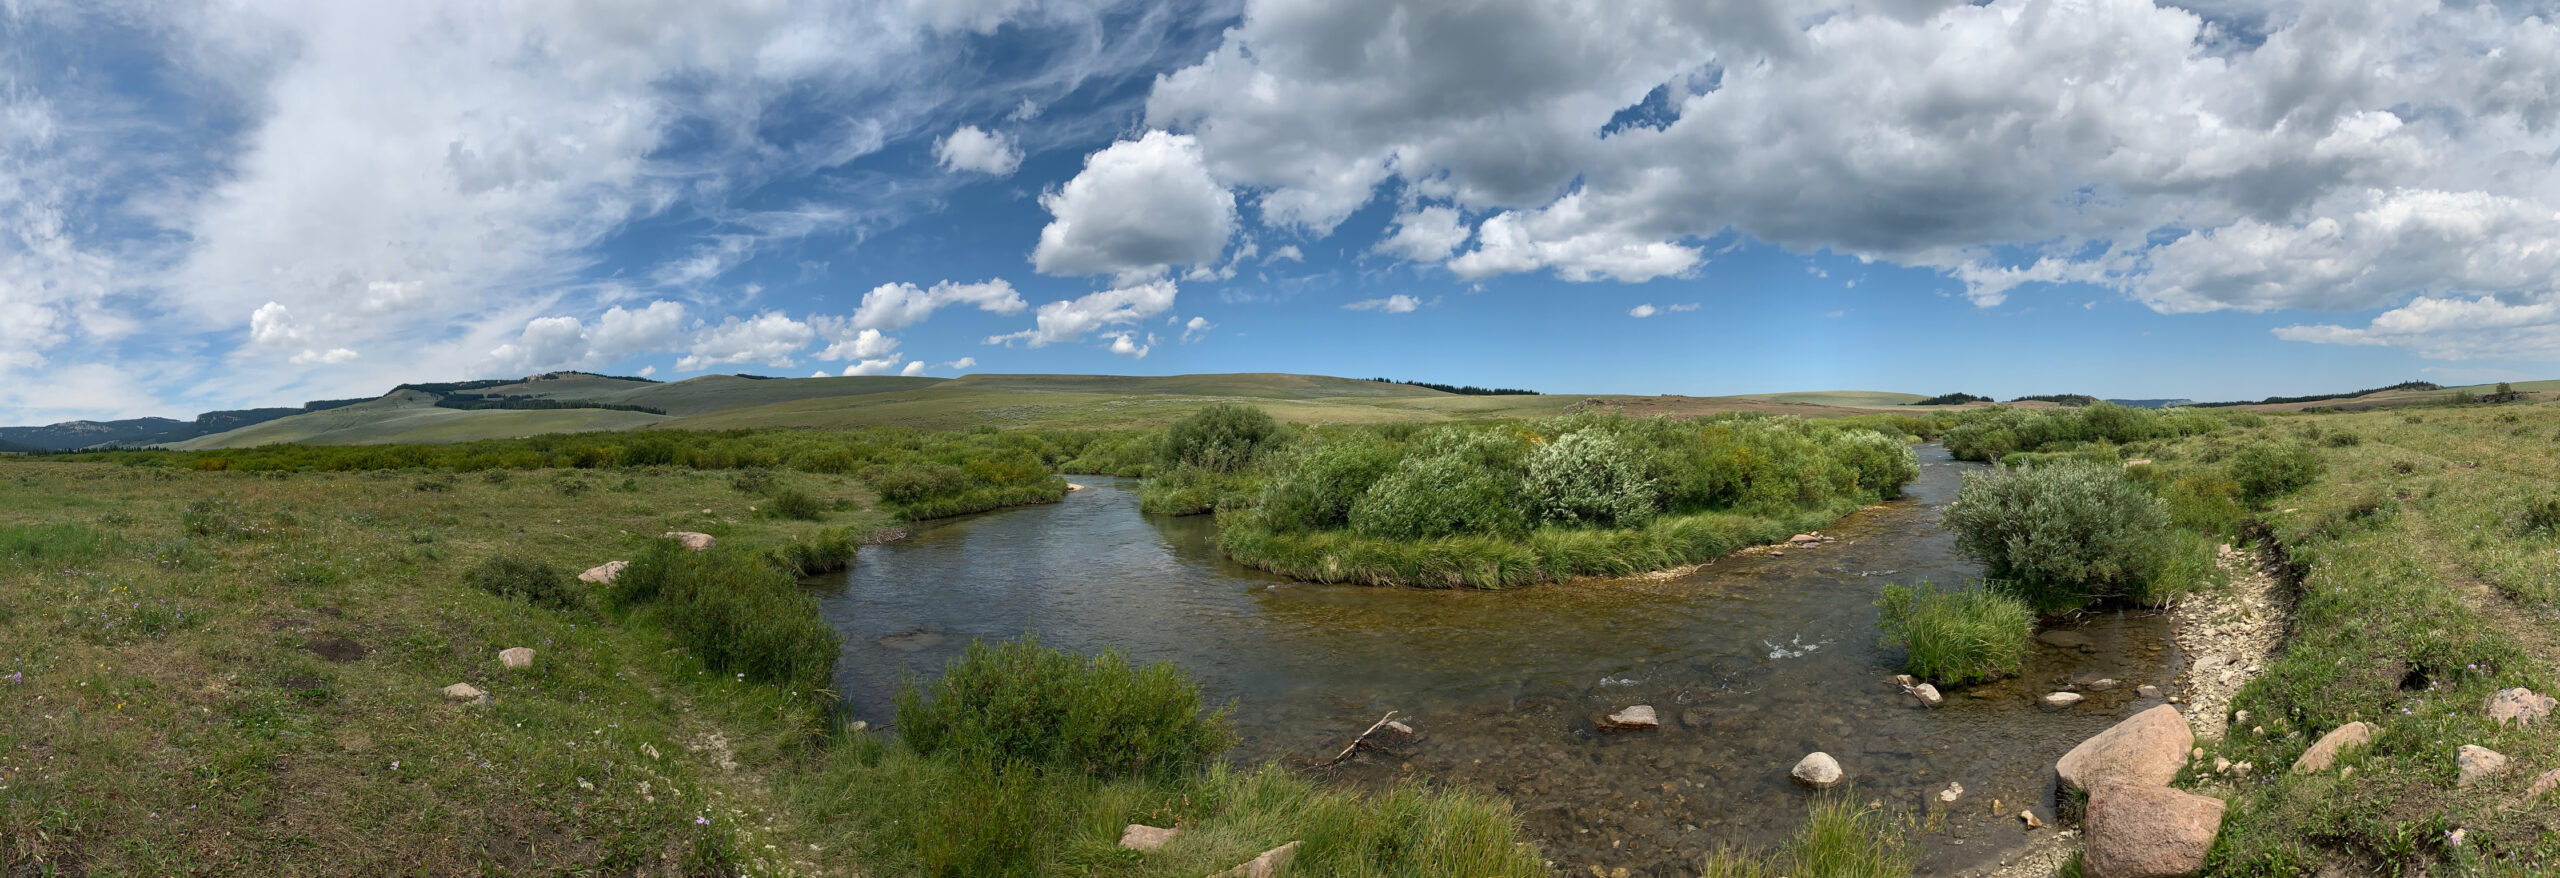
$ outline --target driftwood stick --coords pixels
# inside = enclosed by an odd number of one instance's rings
[[[1320,764],[1324,767],[1330,767],[1342,762],[1362,745],[1372,735],[1391,721],[1398,711],[1391,710],[1370,727],[1359,735],[1334,757]]]

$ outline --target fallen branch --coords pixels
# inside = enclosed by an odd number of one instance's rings
[[[1367,742],[1369,738],[1383,728],[1387,727],[1398,711],[1391,710],[1347,745],[1336,756],[1317,764],[1320,767],[1329,768],[1341,763]]]

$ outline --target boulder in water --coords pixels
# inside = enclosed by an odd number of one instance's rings
[[[1795,765],[1789,774],[1795,781],[1814,789],[1826,789],[1838,784],[1844,777],[1843,770],[1833,757],[1823,752],[1815,752],[1806,756]]]

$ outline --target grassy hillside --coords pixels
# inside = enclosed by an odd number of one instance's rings
[[[1293,423],[1344,424],[1554,416],[1579,407],[1643,414],[1695,415],[1739,411],[1835,417],[1896,408],[1917,396],[1860,390],[1725,397],[1586,395],[1459,395],[1403,384],[1323,376],[1265,373],[1153,376],[985,374],[952,379],[889,377],[761,379],[719,374],[663,384],[579,373],[557,373],[470,391],[474,395],[639,406],[665,411],[667,416],[604,410],[463,410],[436,408],[429,394],[406,391],[358,405],[294,416],[171,445],[184,451],[235,448],[277,443],[370,444],[509,438],[540,433],[630,429],[659,425],[682,429],[911,427],[1108,428],[1160,426],[1219,402],[1250,404]]]
[[[1876,408],[1898,408],[1928,398],[1928,395],[1862,390],[1830,390],[1739,395],[1735,398],[1769,402],[1802,404],[1837,407]]]
[[[183,451],[250,447],[280,443],[339,444],[441,443],[564,432],[630,429],[664,421],[668,417],[637,412],[590,409],[548,410],[461,410],[435,407],[432,395],[404,390],[367,403],[292,416],[170,445]]]

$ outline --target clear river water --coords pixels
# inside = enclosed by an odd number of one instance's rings
[[[2180,665],[2165,614],[2109,611],[2067,623],[2092,645],[2068,650],[2037,643],[2020,678],[1950,691],[1943,707],[1927,710],[1890,681],[1900,655],[1880,645],[1873,602],[1884,583],[1963,583],[1980,575],[1937,522],[1970,465],[1921,445],[1921,476],[1898,500],[1855,513],[1825,531],[1836,543],[1727,557],[1682,575],[1554,584],[1504,591],[1454,591],[1301,584],[1223,560],[1210,518],[1142,515],[1130,480],[1085,476],[1063,502],[922,524],[908,540],[863,548],[847,573],[812,581],[845,645],[836,680],[854,715],[883,723],[901,678],[934,674],[970,640],[1037,634],[1046,645],[1084,652],[1114,647],[1138,661],[1171,661],[1198,679],[1211,703],[1234,702],[1239,760],[1301,763],[1330,756],[1391,709],[1418,731],[1414,739],[1331,770],[1342,783],[1381,784],[1409,778],[1473,787],[1510,797],[1545,855],[1566,875],[1625,867],[1631,875],[1688,875],[1717,846],[1771,846],[1802,825],[1808,793],[1787,778],[1797,759],[1820,749],[1846,769],[1851,794],[1918,822],[1925,874],[1957,874],[1995,862],[2033,839],[2018,811],[2053,822],[2052,762],[2078,742],[2151,703],[2134,694],[2143,682],[2170,689]],[[1595,718],[1636,703],[1655,706],[1663,726],[1652,732],[1600,733]],[[2064,711],[2041,710],[2036,696],[2103,677],[2122,683]],[[1953,781],[1966,790],[1952,805],[1936,796]]]

